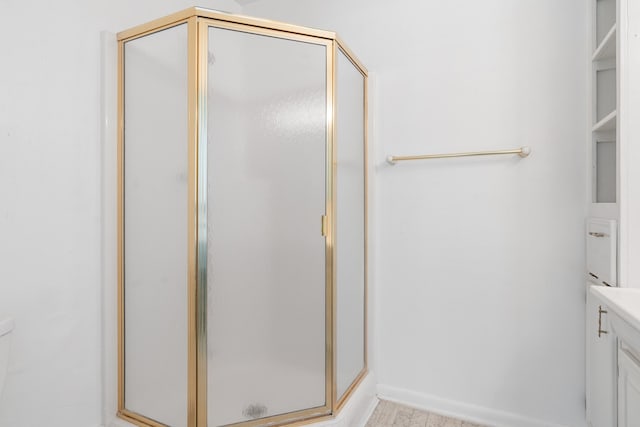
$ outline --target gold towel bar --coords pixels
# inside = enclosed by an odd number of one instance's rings
[[[473,152],[454,153],[440,154],[420,155],[408,156],[387,156],[387,162],[393,165],[398,161],[415,160],[432,159],[458,157],[477,156],[492,155],[513,154],[517,154],[522,158],[526,157],[530,154],[531,150],[529,146],[524,146],[516,149],[489,151]]]

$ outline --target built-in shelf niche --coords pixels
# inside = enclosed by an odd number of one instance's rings
[[[618,115],[617,83],[617,38],[619,26],[617,24],[617,0],[592,0],[594,14],[592,48],[592,120],[591,124],[592,138],[590,138],[592,171],[591,172],[592,202],[602,207],[609,206],[614,207],[617,201],[617,144],[616,140]],[[614,215],[612,210],[607,210],[607,216]]]
[[[616,178],[617,174],[616,159],[616,141],[613,139],[595,139],[593,154],[594,161],[593,168],[593,203],[616,203]]]
[[[597,46],[593,54],[592,59],[594,61],[601,61],[613,58],[615,58],[616,54],[616,38],[617,26],[615,23],[610,29],[601,42]]]
[[[616,68],[607,68],[605,69],[596,70],[596,100],[595,98],[596,115],[594,124],[599,122],[615,112],[617,103],[616,96]]]
[[[595,37],[596,35],[595,45],[598,46],[604,39],[616,22],[616,0],[596,0],[596,8]]]

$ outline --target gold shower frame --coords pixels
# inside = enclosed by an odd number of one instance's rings
[[[325,405],[255,420],[229,425],[235,427],[256,427],[262,425],[300,426],[333,418],[343,407],[368,372],[368,212],[368,71],[335,32],[321,30],[194,7],[118,33],[118,142],[117,155],[118,169],[117,234],[118,264],[118,323],[117,328],[118,350],[118,417],[141,427],[167,427],[166,425],[127,409],[125,405],[124,326],[124,69],[124,44],[129,41],[187,23],[188,41],[188,175],[188,332],[187,427],[207,427],[207,397],[206,290],[206,234],[197,230],[206,230],[206,179],[198,170],[205,169],[207,132],[206,116],[208,28],[213,27],[236,30],[326,46],[327,55],[326,192],[325,216],[322,227],[325,238],[325,330],[326,340],[325,373]],[[337,164],[335,144],[336,94],[336,62],[340,50],[363,76],[364,144],[363,148],[364,164],[364,350],[363,368],[341,397],[337,396],[336,341],[336,307],[335,233]]]

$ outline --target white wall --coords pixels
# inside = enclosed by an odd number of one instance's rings
[[[383,395],[489,422],[517,425],[584,425],[584,264],[583,221],[585,214],[585,135],[587,112],[587,3],[582,0],[393,1],[371,0],[266,0],[246,5],[244,14],[336,30],[377,77],[376,152],[377,243],[376,272],[378,361],[375,367]],[[384,155],[431,153],[516,147],[529,144],[533,152],[529,158],[505,157],[433,161],[389,166],[383,163]]]
[[[101,349],[100,190],[100,31],[116,32],[194,5],[189,0],[147,1],[102,0],[89,2],[78,0],[34,1],[4,0],[0,6],[0,50],[3,56],[0,71],[0,260],[0,319],[10,315],[16,322],[9,373],[0,404],[0,427],[91,427],[101,424]],[[232,0],[200,1],[201,6],[236,11],[240,8]]]

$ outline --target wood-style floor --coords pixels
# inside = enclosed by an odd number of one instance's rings
[[[387,401],[381,400],[366,425],[366,427],[483,427],[477,424],[445,417],[437,414],[425,412]]]

